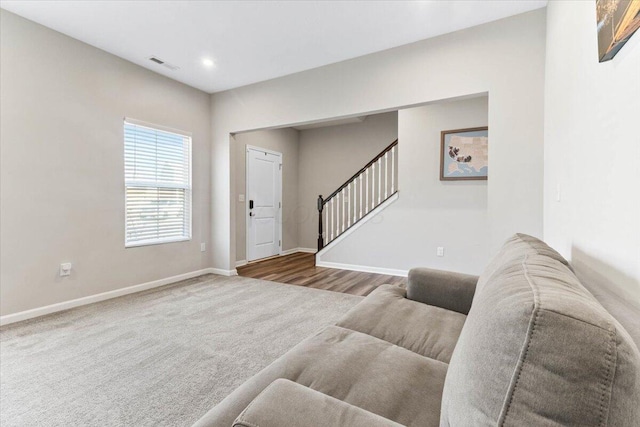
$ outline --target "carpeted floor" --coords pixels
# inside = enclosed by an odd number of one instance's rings
[[[333,323],[359,301],[361,297],[246,278],[208,275],[142,293],[131,295],[4,327],[0,331],[0,423],[1,427],[20,426],[189,426],[243,382],[319,328]]]

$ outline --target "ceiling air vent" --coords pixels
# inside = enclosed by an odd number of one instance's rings
[[[167,68],[173,71],[178,70],[180,67],[177,66],[164,61],[156,56],[152,56],[147,59],[157,64]]]

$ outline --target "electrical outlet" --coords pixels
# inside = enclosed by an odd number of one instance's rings
[[[70,263],[62,263],[60,264],[59,275],[62,276],[68,276],[71,274],[72,264]]]
[[[239,194],[238,197],[238,201],[241,202],[245,202],[245,195],[243,194]]]
[[[437,256],[439,257],[443,257],[444,255],[444,247],[437,247]]]
[[[201,243],[200,247],[200,251],[203,252],[207,251],[206,250],[206,243]]]

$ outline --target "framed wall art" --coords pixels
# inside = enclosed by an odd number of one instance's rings
[[[596,0],[596,6],[598,41],[598,49],[599,61],[604,62],[612,59],[640,26],[640,0]]]
[[[440,181],[473,180],[487,180],[488,174],[488,127],[471,128],[442,131],[441,136],[440,169]]]

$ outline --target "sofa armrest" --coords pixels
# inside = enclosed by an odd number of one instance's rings
[[[284,426],[307,427],[339,427],[343,426],[364,427],[401,427],[401,425],[375,414],[286,379],[277,379],[261,392],[234,421],[233,427],[280,427]]]
[[[478,280],[478,276],[424,268],[414,268],[409,271],[407,289],[407,298],[416,301],[454,311],[465,314],[469,312],[475,291],[476,285]]]

